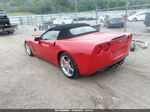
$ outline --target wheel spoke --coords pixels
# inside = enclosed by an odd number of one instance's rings
[[[68,66],[71,71],[74,72],[74,70],[71,66],[70,64],[69,66]]]
[[[64,56],[63,58],[62,58],[65,63],[68,63],[65,58]]]
[[[67,66],[67,70],[69,76],[70,74],[70,70]]]
[[[63,64],[62,63],[61,67],[66,68],[67,68],[67,66]]]
[[[69,60],[68,58],[67,63],[70,64],[70,59]]]
[[[65,55],[61,57],[60,62],[61,67],[66,76],[67,76],[71,77],[74,73],[74,70],[72,66],[71,65],[71,60],[67,55],[66,57]]]
[[[66,61],[63,56],[61,59],[61,65],[62,67],[66,67]]]

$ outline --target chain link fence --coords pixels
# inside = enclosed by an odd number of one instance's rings
[[[150,28],[145,23],[145,21],[149,22],[150,21],[149,19],[145,20],[147,13],[149,13],[150,11],[150,4],[141,5],[127,6],[130,4],[126,3],[128,4],[124,7],[120,7],[105,9],[97,9],[93,11],[83,12],[77,12],[77,11],[73,13],[67,13],[49,14],[38,15],[22,16],[10,16],[10,21],[12,24],[25,25],[36,26],[41,27],[47,29],[52,26],[57,24],[57,25],[61,24],[80,23],[85,23],[93,25],[97,25],[97,24],[101,25],[101,31],[111,31],[109,30],[114,31],[129,32],[139,34],[149,34],[150,32]],[[109,21],[115,24],[118,24],[119,19],[115,21],[114,18],[123,18],[123,24],[124,24],[121,28],[121,26],[116,27],[117,25],[114,27],[110,27],[107,25],[112,23],[108,23]]]

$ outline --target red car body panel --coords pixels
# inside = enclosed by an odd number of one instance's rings
[[[110,65],[124,58],[129,54],[132,37],[133,36],[129,33],[124,33],[104,32],[95,32],[97,33],[93,33],[75,37],[67,39],[53,40],[48,40],[34,41],[34,38],[30,38],[26,39],[26,41],[30,46],[32,50],[33,54],[46,60],[58,66],[59,66],[59,62],[58,59],[59,53],[64,52],[66,52],[71,55],[76,63],[79,70],[80,74],[85,75],[90,75],[101,69]],[[108,42],[110,46],[108,50],[107,51],[101,50],[102,51],[98,54],[95,53],[95,50],[96,46],[102,46],[108,44]],[[119,38],[117,38],[121,36],[123,37]]]

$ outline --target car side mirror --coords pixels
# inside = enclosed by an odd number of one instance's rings
[[[37,41],[40,41],[40,38],[36,38],[33,40]]]

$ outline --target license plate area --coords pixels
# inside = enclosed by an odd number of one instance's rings
[[[123,48],[120,48],[112,52],[112,56],[113,58],[117,58],[125,54],[126,52],[126,47],[121,47]]]

